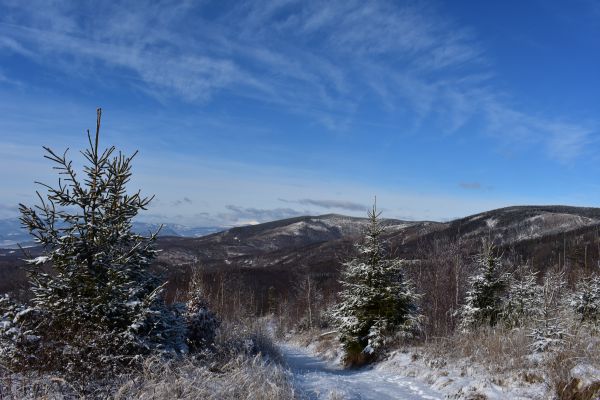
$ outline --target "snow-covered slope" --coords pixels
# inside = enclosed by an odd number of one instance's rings
[[[510,243],[541,238],[547,236],[600,224],[600,214],[591,210],[598,209],[585,209],[570,207],[511,207],[487,212],[452,222],[450,226],[460,226],[464,233],[464,237],[475,237],[489,234],[497,243]]]

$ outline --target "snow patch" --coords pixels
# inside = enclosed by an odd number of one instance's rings
[[[46,256],[38,256],[37,258],[31,259],[26,260],[27,263],[37,265],[43,264],[49,261],[50,259],[50,257]]]
[[[490,218],[486,220],[486,224],[488,228],[493,229],[498,224],[498,220],[494,218]]]

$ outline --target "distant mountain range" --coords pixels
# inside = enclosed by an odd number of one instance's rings
[[[480,251],[482,239],[491,239],[501,250],[520,258],[524,263],[529,261],[550,266],[569,258],[571,265],[597,265],[600,259],[600,208],[590,208],[559,206],[516,206],[494,210],[447,222],[384,220],[387,230],[384,237],[390,249],[401,258],[416,259],[435,242],[454,242],[475,252]],[[164,266],[198,264],[206,268],[231,269],[240,268],[281,270],[286,269],[305,269],[313,271],[330,271],[334,266],[338,266],[354,252],[353,244],[364,230],[368,219],[329,214],[328,215],[299,217],[250,226],[239,227],[197,238],[161,237],[158,244],[162,251],[159,255],[159,260]]]
[[[160,250],[155,266],[175,285],[185,285],[190,268],[199,268],[219,274],[226,273],[229,279],[238,279],[246,285],[264,289],[274,284],[285,288],[301,274],[308,273],[336,282],[340,264],[355,253],[354,244],[360,237],[368,223],[368,219],[332,214],[297,217],[255,225],[225,229],[214,227],[189,228],[171,224],[166,224],[156,245]],[[480,251],[482,239],[491,239],[505,256],[518,263],[526,263],[539,270],[558,266],[591,270],[600,266],[600,208],[590,208],[559,206],[518,206],[498,209],[447,222],[383,220],[387,228],[384,239],[395,256],[411,260],[420,260],[439,244],[449,243],[458,245],[463,253],[472,255]],[[21,255],[11,250],[0,250],[0,282],[3,276],[8,285],[23,279]],[[19,231],[17,221],[0,221],[0,240],[15,242],[27,237]],[[159,227],[153,224],[136,224],[135,229],[144,234]],[[40,251],[35,248],[31,248],[33,254]]]
[[[18,218],[10,218],[8,219],[0,219],[0,248],[9,249],[17,248],[18,244],[26,246],[33,244],[32,239],[26,230],[22,228],[21,224]],[[227,228],[214,226],[206,227],[193,227],[177,224],[165,223],[160,231],[159,236],[192,237],[199,237],[221,231]],[[133,227],[134,231],[141,234],[147,234],[155,232],[160,228],[160,224],[154,223],[134,222]]]

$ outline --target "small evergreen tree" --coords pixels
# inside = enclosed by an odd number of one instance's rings
[[[215,314],[210,310],[206,301],[203,295],[203,283],[200,274],[194,273],[190,282],[188,290],[189,297],[186,306],[187,338],[187,343],[191,351],[197,351],[212,345],[214,341],[217,329],[220,323]]]
[[[526,267],[521,267],[519,273],[519,277],[511,276],[509,279],[508,288],[501,315],[504,322],[509,328],[514,328],[522,326],[533,318],[539,316],[542,305],[542,287],[536,283],[538,273],[527,270]]]
[[[342,279],[343,290],[339,293],[340,303],[334,308],[332,315],[340,333],[340,339],[345,349],[345,361],[347,365],[355,365],[374,360],[381,354],[389,337],[396,333],[406,336],[412,335],[418,327],[420,318],[417,307],[418,295],[414,292],[411,282],[405,279],[403,272],[403,261],[396,259],[386,259],[382,238],[383,230],[375,204],[368,214],[370,222],[362,243],[357,245],[358,256],[344,264]]]
[[[465,302],[459,311],[461,319],[460,326],[463,331],[468,331],[478,326],[484,325],[495,326],[502,312],[503,300],[502,296],[507,284],[509,275],[500,273],[501,259],[494,255],[494,247],[490,244],[486,244],[484,248],[484,252],[479,255],[476,260],[478,268],[478,272],[469,280],[470,288],[467,292]]]
[[[567,331],[564,319],[566,313],[564,313],[564,290],[566,283],[563,272],[551,272],[546,273],[543,282],[540,299],[541,303],[538,317],[533,319],[534,326],[531,330],[529,337],[532,338],[531,349],[535,352],[544,352],[561,346],[564,342]]]
[[[590,278],[585,279],[578,283],[575,292],[570,299],[571,306],[582,322],[590,322],[594,323],[600,321],[600,276],[595,276]]]
[[[46,147],[46,156],[60,174],[57,187],[42,184],[48,192],[43,195],[38,192],[39,204],[33,208],[20,204],[21,222],[44,248],[43,256],[27,260],[30,267],[30,281],[33,294],[26,317],[19,321],[20,329],[36,340],[22,347],[18,357],[13,354],[10,365],[60,371],[87,379],[99,373],[106,373],[132,364],[141,355],[155,351],[176,353],[186,351],[182,311],[175,307],[168,307],[163,300],[161,281],[148,269],[157,252],[153,246],[157,234],[145,237],[132,232],[132,219],[149,204],[152,198],[142,197],[139,192],[131,194],[125,189],[131,178],[131,162],[135,155],[129,157],[117,152],[114,147],[99,151],[101,112],[98,108],[96,132],[93,138],[88,130],[89,148],[82,152],[86,162],[83,171],[83,177],[79,177],[67,155],[67,150],[61,155]],[[39,267],[43,264],[51,266],[51,273],[47,273]]]

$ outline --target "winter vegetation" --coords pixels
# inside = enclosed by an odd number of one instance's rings
[[[345,263],[342,273],[342,289],[339,295],[339,302],[332,311],[333,322],[340,334],[340,339],[343,344],[345,353],[344,362],[351,367],[375,360],[381,356],[393,336],[410,337],[418,331],[420,315],[417,304],[419,296],[415,293],[411,282],[405,278],[404,265],[401,260],[385,258],[384,249],[381,236],[385,229],[380,223],[375,204],[368,214],[370,223],[366,231],[363,242],[357,245],[357,257]]]
[[[0,296],[0,398],[129,398],[240,399],[373,398],[524,398],[593,399],[600,396],[600,276],[595,266],[586,261],[577,267],[567,261],[566,239],[554,265],[535,265],[493,234],[496,223],[489,223],[486,240],[465,242],[462,236],[424,241],[411,258],[397,256],[403,249],[391,245],[390,237],[410,225],[382,220],[375,204],[361,224],[361,235],[346,227],[352,239],[339,264],[319,273],[299,269],[283,291],[280,270],[255,287],[230,271],[224,265],[210,268],[193,261],[186,263],[187,273],[168,283],[156,267],[159,251],[156,244],[158,232],[145,236],[133,230],[133,220],[153,199],[128,190],[134,156],[127,156],[110,147],[100,151],[101,113],[99,109],[95,134],[88,133],[89,147],[82,152],[86,164],[79,173],[67,155],[46,147],[46,156],[60,176],[56,186],[43,184],[35,206],[20,205],[22,223],[42,249],[40,255],[26,255],[29,288]],[[298,241],[308,223],[295,220],[284,229]],[[282,240],[272,224],[267,235],[270,241]],[[309,224],[329,234],[321,224],[311,220]]]
[[[152,199],[127,191],[133,158],[116,152],[115,147],[99,150],[101,112],[99,108],[95,136],[88,132],[89,148],[82,153],[86,161],[81,178],[65,153],[59,154],[47,147],[45,157],[54,163],[60,177],[56,187],[41,183],[47,192],[37,194],[40,203],[33,207],[20,205],[21,221],[44,250],[44,255],[28,259],[31,296],[24,303],[14,301],[6,295],[0,298],[0,364],[2,368],[0,397],[33,398],[52,396],[125,398],[150,396],[167,399],[177,392],[181,398],[259,398],[284,398],[290,391],[284,373],[261,355],[268,349],[274,363],[276,358],[264,335],[245,329],[241,323],[227,328],[217,341],[217,330],[220,322],[204,300],[199,279],[192,279],[186,294],[187,302],[166,302],[163,282],[149,268],[157,252],[154,245],[156,234],[146,237],[132,232],[132,220]],[[272,380],[281,384],[272,387]]]

